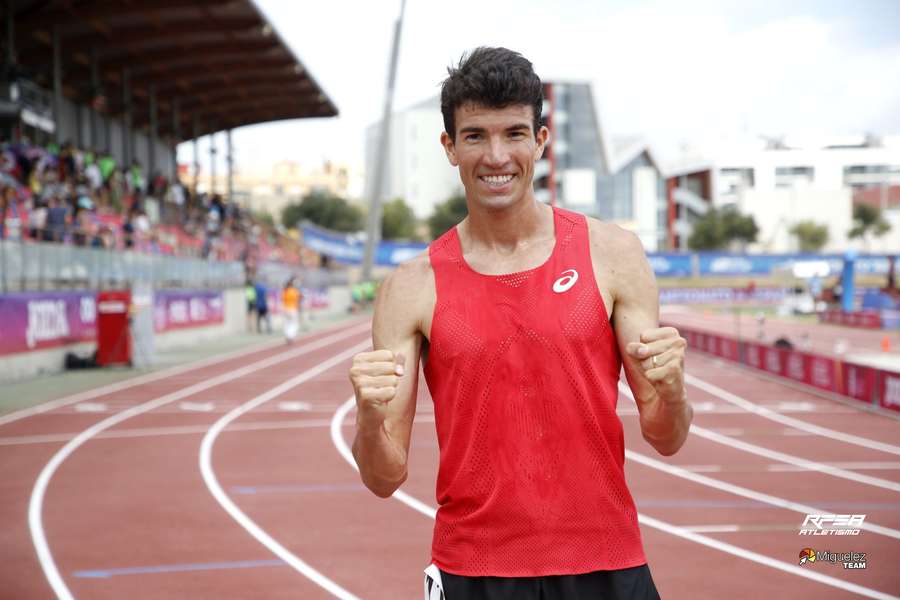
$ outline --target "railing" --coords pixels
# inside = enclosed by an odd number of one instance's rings
[[[245,267],[239,262],[210,261],[201,259],[138,253],[131,251],[85,248],[54,243],[28,243],[0,239],[0,292],[65,289],[105,289],[125,287],[137,282],[150,284],[155,287],[194,288],[223,288],[243,285],[245,281]]]

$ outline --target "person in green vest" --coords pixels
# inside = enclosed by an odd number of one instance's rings
[[[101,175],[104,182],[108,182],[111,175],[116,168],[116,160],[106,151],[98,161],[98,165],[100,169]]]
[[[248,332],[254,332],[254,327],[257,302],[257,295],[256,288],[252,280],[247,280],[245,287],[245,291],[247,302],[247,328]]]

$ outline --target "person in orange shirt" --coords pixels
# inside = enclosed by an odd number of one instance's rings
[[[294,278],[290,278],[285,285],[282,294],[282,305],[284,317],[284,333],[287,343],[292,343],[297,336],[299,329],[300,304],[302,296],[298,289],[294,286]]]

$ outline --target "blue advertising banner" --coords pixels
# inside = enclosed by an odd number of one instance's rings
[[[302,226],[303,243],[310,248],[339,262],[347,264],[360,264],[363,259],[365,248],[365,239],[359,234],[342,234],[325,230],[305,222]],[[376,251],[375,264],[385,266],[396,266],[422,252],[427,248],[427,244],[421,243],[415,243],[381,242]]]
[[[844,256],[834,254],[743,254],[719,252],[673,253],[648,253],[647,258],[657,277],[722,276],[766,276],[781,271],[791,271],[796,265],[809,272],[827,270],[827,274],[821,276],[837,275],[841,273],[844,265]],[[365,243],[363,233],[343,234],[329,231],[305,222],[302,226],[303,243],[310,248],[339,262],[347,264],[360,264],[363,259]],[[428,245],[424,243],[381,242],[378,247],[375,259],[376,264],[384,266],[395,266],[426,250]],[[858,256],[855,266],[857,273],[884,275],[888,272],[889,262],[887,256]],[[895,269],[900,274],[900,259]]]

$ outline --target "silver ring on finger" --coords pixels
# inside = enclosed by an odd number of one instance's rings
[[[651,358],[651,361],[654,368],[655,368],[658,366],[657,355],[653,355]]]

